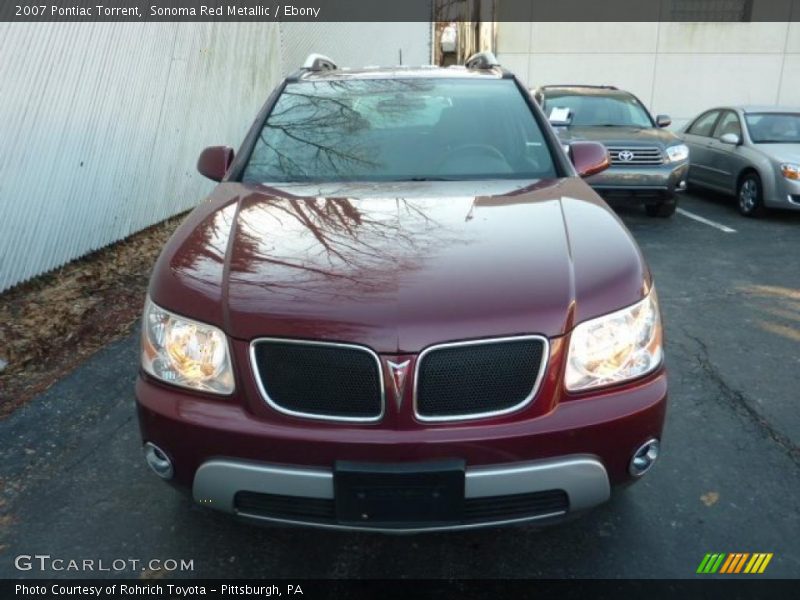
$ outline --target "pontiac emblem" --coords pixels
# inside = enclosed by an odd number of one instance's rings
[[[633,152],[629,150],[623,150],[619,152],[618,156],[620,160],[625,162],[629,162],[633,160],[635,156]]]
[[[394,390],[396,404],[398,409],[401,407],[407,372],[407,368],[410,364],[410,360],[407,360],[401,363],[397,363],[387,360],[386,362],[389,368]]]

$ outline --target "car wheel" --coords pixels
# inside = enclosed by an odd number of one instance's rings
[[[758,217],[763,216],[765,210],[763,202],[763,191],[760,179],[758,175],[754,173],[749,173],[743,177],[739,184],[737,195],[739,211],[743,216],[752,217]]]
[[[677,199],[673,199],[667,200],[657,204],[651,204],[645,205],[646,214],[651,217],[668,218],[672,216],[675,212],[677,207]]]

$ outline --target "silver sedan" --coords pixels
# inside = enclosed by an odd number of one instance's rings
[[[746,216],[761,216],[767,208],[778,208],[800,210],[800,109],[794,108],[751,106],[731,106],[711,109],[701,114],[682,129],[681,133],[690,150],[689,184],[736,195],[740,212]]]

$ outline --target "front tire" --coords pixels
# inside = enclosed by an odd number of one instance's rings
[[[741,214],[746,217],[757,218],[763,216],[765,212],[765,208],[763,202],[763,188],[759,176],[754,173],[747,173],[741,180],[737,192],[738,207]]]
[[[677,206],[677,198],[671,198],[671,199],[663,201],[657,204],[651,204],[645,205],[646,214],[651,217],[665,218],[669,218],[675,213]]]

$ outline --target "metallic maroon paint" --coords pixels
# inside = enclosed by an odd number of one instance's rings
[[[563,371],[569,331],[577,323],[635,303],[649,291],[651,278],[635,242],[616,216],[583,181],[565,177],[491,195],[478,183],[419,183],[388,186],[341,186],[336,195],[326,196],[224,182],[187,219],[166,246],[154,270],[150,291],[153,302],[174,312],[222,327],[230,337],[237,389],[233,396],[224,398],[173,388],[141,374],[136,386],[142,437],[171,452],[177,482],[191,486],[195,470],[206,459],[223,456],[303,466],[331,466],[334,460],[409,461],[460,456],[473,466],[583,453],[601,457],[613,484],[629,480],[627,469],[633,451],[648,437],[660,438],[666,407],[667,388],[664,367],[638,381],[572,396],[564,390]],[[249,341],[261,336],[342,341],[370,346],[386,361],[409,361],[412,374],[416,354],[433,342],[534,333],[550,337],[550,355],[545,378],[534,401],[517,412],[476,421],[424,424],[414,418],[409,384],[399,407],[388,397],[385,417],[375,424],[346,424],[286,416],[270,408],[260,396],[248,358]],[[387,390],[392,389],[388,369],[384,369]]]
[[[206,177],[214,181],[220,181],[224,178],[234,159],[234,150],[226,146],[213,146],[203,150],[197,162],[197,170]]]
[[[221,327],[233,338],[245,340],[264,335],[349,342],[367,345],[379,353],[417,353],[430,344],[444,341],[528,333],[559,337],[577,323],[635,303],[646,294],[651,278],[633,238],[617,218],[586,184],[576,178],[544,181],[518,194],[475,195],[469,183],[397,184],[389,194],[384,186],[339,186],[340,196],[303,198],[269,188],[222,182],[206,203],[194,211],[167,244],[155,268],[150,289],[152,300],[163,308]]]
[[[580,177],[587,177],[601,172],[607,169],[611,166],[610,156],[607,149],[601,144],[585,142],[573,142],[569,147],[572,160]]]

